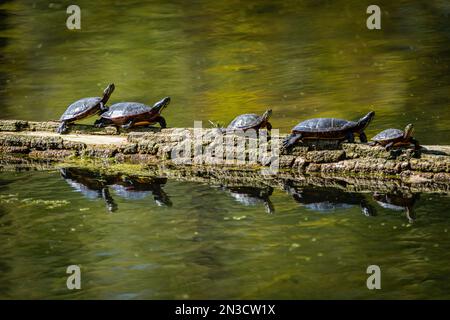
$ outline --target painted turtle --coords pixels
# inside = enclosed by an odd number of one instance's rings
[[[268,132],[272,129],[272,125],[268,121],[272,114],[272,110],[270,109],[265,111],[263,115],[260,116],[256,114],[245,114],[237,116],[228,126],[225,130],[241,130],[245,131],[251,129],[258,130],[262,128],[267,128]]]
[[[283,150],[293,146],[299,140],[309,139],[346,140],[349,142],[354,142],[354,135],[357,134],[361,142],[367,142],[367,138],[363,130],[369,125],[375,114],[373,110],[356,122],[341,119],[331,118],[320,118],[310,119],[299,123],[293,128],[291,134],[287,136],[283,142]]]
[[[63,134],[68,131],[68,124],[72,123],[78,120],[86,118],[95,114],[99,114],[109,109],[105,106],[115,88],[114,84],[109,84],[105,89],[103,93],[103,97],[98,97],[84,98],[77,101],[71,104],[62,115],[59,120],[61,123],[57,130],[58,133]]]
[[[420,148],[419,142],[415,139],[412,136],[414,129],[412,124],[408,124],[404,131],[397,129],[390,128],[383,131],[379,133],[370,140],[372,140],[371,145],[379,145],[384,146],[387,151],[394,147],[407,146],[413,144],[416,150]]]
[[[162,110],[170,103],[170,97],[166,97],[157,102],[151,107],[141,103],[133,102],[125,102],[117,103],[109,107],[108,111],[102,114],[100,119],[99,119],[93,124],[97,127],[103,127],[111,124],[113,125],[120,126],[125,129],[128,129],[135,126],[148,125],[159,123],[162,129],[166,127],[166,121],[161,115]]]

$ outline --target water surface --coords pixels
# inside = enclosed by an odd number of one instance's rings
[[[83,175],[83,169],[68,171],[1,173],[0,195],[0,298],[189,299],[229,299],[252,298],[258,299],[377,298],[413,299],[450,298],[450,218],[450,201],[447,195],[431,194],[409,195],[401,202],[386,202],[386,195],[369,193],[349,193],[335,189],[310,187],[277,189],[266,187],[235,186],[231,188],[157,178],[135,178],[123,176],[104,178],[93,172]],[[73,292],[66,288],[66,267],[72,264],[80,265],[82,270],[82,290]],[[375,264],[382,268],[382,291],[369,291],[366,286],[366,267]],[[411,223],[406,216],[407,205],[416,219]]]

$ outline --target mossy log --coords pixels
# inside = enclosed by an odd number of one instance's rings
[[[232,182],[234,172],[240,182],[248,178],[247,183],[280,183],[277,179],[303,181],[311,183],[312,179],[319,179],[322,184],[326,182],[357,180],[363,184],[375,185],[379,188],[385,185],[402,183],[415,186],[419,189],[448,191],[450,183],[450,146],[424,146],[419,152],[407,148],[387,151],[383,148],[357,143],[330,144],[325,147],[319,143],[299,146],[287,153],[279,155],[279,169],[276,174],[270,175],[262,174],[261,169],[268,165],[262,157],[255,163],[240,162],[232,160],[214,164],[195,161],[189,164],[177,162],[172,156],[172,151],[184,141],[183,137],[193,132],[193,128],[145,128],[129,131],[123,131],[110,127],[100,129],[87,125],[72,125],[69,134],[63,135],[55,134],[58,122],[36,122],[16,120],[0,120],[0,167],[4,169],[14,167],[40,165],[49,161],[59,163],[78,163],[95,162],[97,167],[107,167],[129,165],[137,165],[149,171],[152,166],[165,167],[163,171],[159,170],[157,174],[176,176],[205,177],[205,179],[227,179]],[[216,129],[206,129],[201,132],[205,141],[194,147],[204,152],[214,143],[207,139]],[[269,150],[276,140],[284,137],[273,137],[268,143]]]

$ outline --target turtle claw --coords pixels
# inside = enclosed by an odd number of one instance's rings
[[[301,134],[292,133],[285,138],[282,143],[282,147],[281,149],[282,151],[287,150],[294,146],[295,143],[299,142],[303,143]]]
[[[392,148],[394,144],[395,143],[390,142],[392,143],[388,143],[385,147],[385,150],[388,151],[390,151]]]
[[[133,124],[133,121],[132,123],[131,121],[121,126],[121,128],[127,130],[131,128]]]
[[[64,120],[59,126],[56,131],[58,132],[56,133],[63,134],[67,133],[69,128],[67,123]]]
[[[99,119],[95,121],[93,125],[93,126],[97,128],[101,128],[105,126],[104,121],[103,123],[102,119]]]
[[[367,143],[368,140],[366,134],[363,132],[361,132],[359,136],[360,142],[363,143]]]
[[[160,125],[160,126],[162,129],[167,127],[167,125],[166,121],[164,117],[160,116],[157,120],[157,121]]]

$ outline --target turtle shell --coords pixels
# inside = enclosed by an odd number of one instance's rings
[[[229,124],[228,128],[231,129],[238,129],[249,128],[254,127],[260,124],[261,120],[260,116],[256,114],[244,114],[238,116]]]
[[[392,129],[387,129],[381,132],[374,136],[371,140],[376,141],[387,141],[391,140],[398,139],[404,136],[404,131],[398,129],[394,129],[390,128]]]
[[[338,132],[346,129],[357,124],[355,122],[342,119],[330,118],[316,118],[314,119],[310,119],[302,122],[296,125],[293,129],[293,131],[298,132]]]
[[[88,114],[94,108],[98,106],[102,99],[101,97],[92,97],[90,98],[84,98],[77,101],[71,104],[62,115],[60,118],[60,121],[72,120],[81,117],[85,114]]]
[[[127,117],[131,117],[142,114],[146,113],[151,112],[152,108],[142,103],[132,102],[124,102],[118,103],[113,105],[109,107],[108,111],[107,111],[101,115],[104,118],[112,119],[116,118]]]

